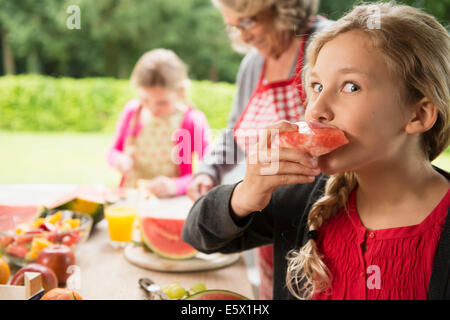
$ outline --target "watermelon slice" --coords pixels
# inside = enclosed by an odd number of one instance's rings
[[[99,191],[91,187],[87,186],[78,186],[74,191],[69,193],[58,199],[47,207],[50,209],[55,210],[71,210],[76,211],[90,215],[93,219],[93,224],[94,226],[104,218],[104,195]]]
[[[305,121],[295,123],[299,128],[298,132],[282,132],[279,134],[280,146],[286,148],[301,149],[307,152],[314,157],[317,157],[328,153],[349,142],[342,131],[333,127],[329,127],[315,123],[309,125]]]
[[[196,250],[188,244],[182,240],[181,235],[185,220],[181,219],[174,219],[151,217],[143,217],[141,220],[141,225],[142,237],[146,246],[150,248],[153,252],[162,257],[169,259],[179,260],[192,258],[197,254],[197,250]]]
[[[6,250],[6,254],[23,259],[24,259],[29,250],[30,249],[26,246],[21,244],[11,244],[13,245],[9,245]]]
[[[40,216],[42,212],[43,208],[42,206],[18,206],[0,205],[0,232],[5,232],[13,230],[20,224],[26,223],[31,221]]]
[[[195,293],[186,298],[186,300],[249,300],[249,299],[237,293],[231,291],[225,290],[206,290]]]

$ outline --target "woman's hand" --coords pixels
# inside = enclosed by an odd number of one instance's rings
[[[147,182],[146,183],[146,187],[148,190],[159,198],[164,198],[171,197],[176,195],[176,185],[173,179],[163,176],[159,176]]]
[[[200,174],[196,176],[195,177],[188,187],[187,191],[187,195],[194,201],[195,201],[199,198],[204,195],[214,187],[214,182],[212,178],[207,174]]]
[[[287,121],[281,121],[267,128],[267,131],[259,137],[257,150],[252,151],[247,158],[247,165],[245,178],[234,190],[231,200],[231,206],[236,216],[234,218],[238,219],[243,218],[252,212],[264,209],[268,204],[275,189],[283,185],[304,184],[313,182],[316,176],[320,174],[318,167],[317,159],[303,151],[289,148],[280,148],[273,143],[278,140],[278,132],[295,131],[299,130],[297,126]]]

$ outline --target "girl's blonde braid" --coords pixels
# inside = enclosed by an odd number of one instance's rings
[[[314,293],[324,291],[331,287],[331,282],[332,276],[322,259],[314,239],[309,239],[307,243],[299,250],[291,250],[288,254],[288,267],[286,277],[287,286],[290,292],[296,297],[300,299],[311,299]],[[310,230],[318,230],[322,226],[324,222],[338,212],[340,208],[346,207],[349,195],[357,183],[355,175],[351,172],[347,172],[330,176],[326,184],[324,195],[318,200],[314,204],[309,212],[307,224]]]

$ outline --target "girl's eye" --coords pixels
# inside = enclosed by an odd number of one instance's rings
[[[352,93],[356,92],[360,90],[360,87],[357,85],[351,82],[347,82],[342,90],[347,93]]]
[[[314,92],[319,93],[323,91],[323,85],[322,85],[318,83],[314,83],[311,85]]]

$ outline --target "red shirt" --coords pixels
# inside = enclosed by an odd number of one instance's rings
[[[406,300],[427,299],[429,283],[434,259],[447,213],[450,203],[450,189],[430,214],[418,225],[369,231],[361,223],[356,207],[356,187],[349,197],[348,208],[348,213],[343,209],[336,215],[325,222],[319,230],[317,242],[320,253],[324,255],[323,260],[333,275],[332,284],[332,290],[314,295],[313,300],[339,299],[362,300],[391,300],[402,299]]]

